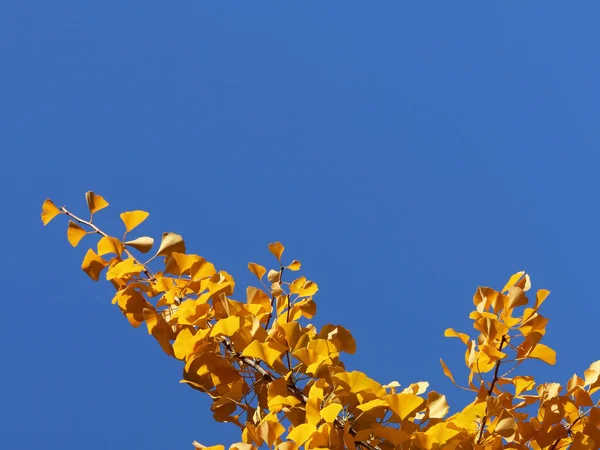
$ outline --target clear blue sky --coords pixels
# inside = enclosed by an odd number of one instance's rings
[[[206,444],[238,442],[236,427],[212,423],[208,399],[179,383],[181,365],[167,358],[143,329],[132,329],[111,302],[111,286],[90,281],[79,268],[86,246],[73,250],[66,241],[64,220],[43,227],[38,217],[45,197],[85,212],[84,191],[100,192],[112,205],[96,218],[110,230],[120,230],[119,212],[146,208],[152,215],[139,231],[156,236],[167,230],[183,233],[190,251],[201,254],[237,278],[239,298],[252,277],[246,270],[247,261],[272,262],[266,244],[279,239],[287,246],[286,255],[303,261],[306,276],[320,284],[318,323],[344,323],[357,337],[358,351],[347,363],[382,382],[428,380],[434,389],[447,393],[454,412],[467,400],[443,376],[438,362],[441,355],[460,377],[464,359],[461,343],[442,337],[446,326],[471,332],[472,295],[479,284],[501,288],[511,274],[523,268],[531,273],[534,287],[553,290],[544,311],[551,319],[546,343],[559,351],[556,367],[528,366],[540,379],[563,381],[600,357],[597,342],[599,228],[600,63],[599,6],[597,2],[390,2],[28,1],[4,0],[0,8],[0,146],[3,160],[0,186],[4,196],[2,281],[4,308],[0,447],[10,449],[189,449],[194,439]]]

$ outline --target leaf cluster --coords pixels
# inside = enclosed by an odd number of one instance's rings
[[[404,388],[396,381],[383,385],[359,371],[346,371],[340,354],[356,352],[356,344],[349,330],[333,323],[318,329],[309,322],[316,314],[317,283],[297,274],[302,264],[296,260],[283,263],[284,246],[277,241],[268,246],[277,263],[270,269],[251,261],[247,267],[257,278],[256,286],[248,286],[237,301],[234,296],[235,283],[230,273],[220,270],[201,256],[187,253],[183,238],[177,233],[165,232],[155,253],[144,261],[142,256],[152,250],[155,241],[147,235],[131,239],[127,236],[150,215],[144,211],[130,211],[120,214],[125,230],[121,238],[108,235],[93,223],[94,214],[109,205],[102,197],[89,191],[85,196],[91,217],[87,221],[46,199],[41,216],[45,225],[58,215],[68,216],[67,239],[75,247],[89,234],[100,235],[96,246],[87,251],[81,267],[93,280],[99,280],[102,271],[116,292],[112,300],[133,327],[145,326],[167,355],[182,361],[183,375],[181,382],[211,397],[214,420],[234,424],[241,429],[241,441],[230,446],[232,450],[249,450],[264,446],[281,450],[310,449],[481,449],[590,450],[600,448],[600,403],[592,398],[600,389],[600,361],[596,361],[580,376],[575,374],[564,386],[558,383],[537,383],[531,376],[516,374],[521,365],[534,358],[554,365],[557,354],[542,342],[549,321],[539,312],[550,291],[538,290],[530,301],[531,278],[523,272],[515,273],[500,292],[488,287],[478,287],[473,298],[474,309],[470,314],[476,336],[448,329],[445,336],[459,339],[465,347],[464,363],[470,371],[464,386],[458,384],[445,362],[440,360],[443,372],[458,387],[473,393],[473,401],[460,411],[450,416],[446,396],[428,389],[428,382],[413,383]],[[223,446],[206,447],[195,442],[195,448],[223,449]]]

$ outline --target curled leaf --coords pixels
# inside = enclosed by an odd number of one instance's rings
[[[41,219],[44,224],[44,226],[48,224],[52,219],[61,213],[60,209],[49,199],[46,199],[43,204],[42,207]]]
[[[109,263],[95,253],[92,249],[89,249],[84,258],[82,265],[82,271],[86,272],[89,277],[96,281],[98,281],[101,272]]]
[[[149,212],[138,210],[133,211],[129,211],[121,213],[120,216],[126,228],[126,231],[129,232],[140,224],[149,216]]]
[[[442,358],[440,358],[440,362],[442,366],[443,372],[452,382],[453,383],[455,384],[455,381],[451,372],[445,363]]]
[[[151,250],[154,242],[154,239],[150,237],[144,236],[145,237],[140,237],[133,240],[127,241],[124,243],[126,246],[134,248],[142,253],[146,253]]]
[[[300,261],[296,260],[293,260],[286,268],[292,271],[296,271],[300,270],[301,266],[301,265]]]
[[[68,224],[67,235],[69,243],[75,248],[81,240],[87,233],[83,228],[76,223],[70,220]]]
[[[185,244],[181,235],[171,232],[165,232],[162,236],[162,241],[156,256],[166,256],[173,252],[184,253],[186,252]]]
[[[89,209],[92,214],[102,209],[106,208],[109,204],[102,196],[98,195],[91,191],[87,191],[85,195],[86,195],[86,201]]]

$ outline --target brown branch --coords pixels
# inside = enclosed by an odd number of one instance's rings
[[[230,343],[225,339],[222,340],[223,344],[232,355],[240,362],[255,370],[266,380],[270,382],[274,381],[278,379],[275,375],[261,366],[253,358],[242,355],[233,351]],[[308,396],[293,383],[288,383],[287,386],[288,391],[297,398],[305,405],[308,400]],[[357,441],[356,444],[359,447],[363,447],[369,450],[381,450],[378,446],[374,446],[365,441]],[[344,431],[344,421],[339,418],[335,419],[334,424],[340,431]],[[354,437],[357,433],[354,429],[349,428],[348,432]]]
[[[100,229],[90,221],[84,220],[67,210],[65,206],[61,206],[60,210],[64,212],[67,216],[73,218],[74,220],[91,228],[98,234],[104,237],[109,237],[109,235]],[[154,278],[150,275],[148,267],[143,263],[136,259],[130,251],[124,245],[123,249],[126,254],[137,264],[144,266],[143,273],[150,279]]]
[[[502,362],[500,359],[496,361],[496,365],[493,378],[487,393],[489,397],[493,395],[493,391],[498,380],[499,369]],[[485,428],[488,418],[487,405],[486,408],[486,413],[483,418],[481,423],[479,435],[477,441],[477,445],[481,442]],[[500,342],[498,350],[501,351],[503,347],[506,342],[507,335],[503,335]]]

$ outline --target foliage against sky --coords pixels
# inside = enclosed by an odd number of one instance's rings
[[[139,210],[123,212],[120,216],[125,228],[122,238],[110,236],[93,223],[94,214],[108,206],[107,200],[89,190],[86,199],[90,215],[89,221],[48,200],[43,203],[41,218],[45,226],[58,215],[68,215],[67,239],[74,248],[89,234],[101,236],[96,246],[88,249],[80,268],[96,282],[103,271],[117,292],[112,300],[135,328],[144,324],[166,354],[185,363],[182,382],[212,398],[213,420],[237,425],[241,430],[241,441],[230,446],[230,450],[251,450],[264,446],[281,450],[310,449],[475,449],[594,450],[600,447],[600,401],[592,398],[600,389],[600,360],[562,386],[558,383],[540,382],[516,369],[533,358],[555,365],[557,353],[542,342],[548,321],[539,311],[550,292],[540,288],[531,303],[528,296],[532,281],[523,271],[514,274],[500,291],[480,286],[473,297],[475,309],[469,316],[478,335],[474,338],[448,327],[444,335],[458,339],[466,346],[465,363],[470,373],[464,386],[458,385],[445,361],[439,359],[444,373],[456,386],[472,393],[474,400],[460,412],[450,415],[446,395],[428,390],[429,382],[416,382],[403,389],[396,380],[383,386],[360,371],[347,371],[340,356],[357,350],[351,332],[341,325],[328,324],[319,329],[306,320],[315,318],[317,283],[293,274],[302,268],[297,259],[283,265],[284,246],[278,241],[268,245],[278,264],[272,270],[251,261],[248,266],[260,285],[246,288],[245,301],[234,300],[234,279],[201,256],[187,253],[182,235],[165,231],[153,256],[141,259],[154,245],[153,237],[128,238],[128,234],[149,217],[149,212]],[[224,445],[208,447],[194,441],[196,449],[224,450]],[[151,263],[160,258],[163,268],[153,269]]]

